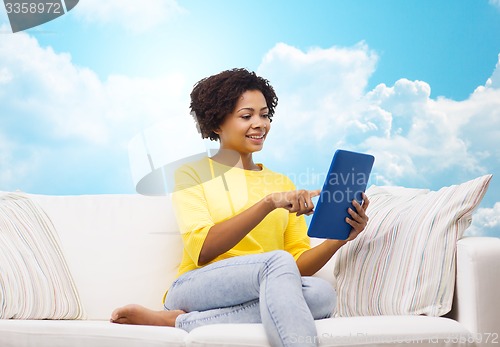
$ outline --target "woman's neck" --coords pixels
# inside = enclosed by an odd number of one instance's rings
[[[257,165],[253,162],[253,158],[252,153],[246,154],[242,154],[235,151],[223,149],[219,149],[219,150],[211,159],[217,162],[227,166],[236,167],[246,170],[260,171],[261,167]]]

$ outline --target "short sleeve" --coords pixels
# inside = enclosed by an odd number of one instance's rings
[[[215,224],[211,217],[205,197],[202,182],[195,170],[189,167],[182,167],[175,172],[175,188],[172,194],[172,201],[177,221],[184,245],[184,250],[189,256],[194,264],[198,264],[199,255],[206,237],[211,227]]]

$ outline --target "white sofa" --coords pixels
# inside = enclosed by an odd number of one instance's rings
[[[52,347],[89,346],[93,347],[202,346],[269,346],[263,328],[260,324],[215,325],[198,328],[189,333],[176,328],[164,327],[121,325],[109,323],[110,312],[115,308],[130,303],[141,304],[153,309],[162,309],[162,297],[165,290],[174,279],[181,254],[182,245],[168,198],[136,195],[98,195],[64,196],[30,195],[45,210],[57,229],[65,256],[86,312],[86,320],[0,320],[0,347]],[[447,317],[405,316],[387,316],[334,318],[317,321],[319,346],[373,346],[406,344],[411,341],[421,346],[454,345],[500,345],[500,239],[494,238],[471,237],[459,240],[457,250],[457,277],[454,309]],[[333,282],[333,260],[316,275]]]

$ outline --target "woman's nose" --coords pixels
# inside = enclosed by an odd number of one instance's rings
[[[266,128],[267,126],[267,120],[259,116],[259,117],[256,118],[252,124],[252,127],[255,128]]]

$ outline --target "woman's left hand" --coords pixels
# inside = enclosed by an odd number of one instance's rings
[[[363,200],[361,205],[355,200],[353,200],[353,205],[356,209],[356,212],[349,207],[348,212],[352,218],[346,218],[346,222],[352,226],[351,231],[347,240],[348,241],[354,240],[365,228],[369,219],[369,218],[366,214],[366,210],[369,205],[369,200],[365,193],[362,193]]]

